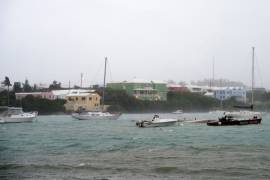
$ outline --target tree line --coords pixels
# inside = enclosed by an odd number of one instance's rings
[[[117,90],[106,88],[105,104],[110,105],[108,111],[127,112],[171,112],[180,109],[184,110],[185,112],[198,111],[208,111],[214,109],[231,109],[235,105],[240,105],[234,98],[221,102],[216,99],[198,94],[187,92],[168,92],[167,97],[167,101],[150,101],[140,100],[132,96],[130,96],[123,90]],[[11,83],[8,77],[5,77],[4,81],[1,83],[5,86],[7,86],[7,90],[0,92],[0,106],[6,106],[6,105],[23,107],[25,111],[38,111],[42,114],[46,114],[60,112],[65,112],[64,105],[66,100],[51,100],[43,99],[38,97],[28,96],[21,100],[16,100],[15,93],[18,92],[35,92],[36,90],[35,86],[30,86],[28,79],[22,84],[14,82],[13,89],[10,90]],[[259,102],[266,102],[256,107],[265,108],[270,108],[270,93],[266,93],[256,94],[255,92],[255,97],[261,101]],[[47,89],[43,89],[40,91],[46,91],[59,89],[63,89],[60,82],[53,81]],[[93,88],[102,96],[102,88],[97,86]],[[248,93],[248,97],[250,96]]]

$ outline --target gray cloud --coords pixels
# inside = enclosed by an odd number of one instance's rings
[[[180,1],[168,0],[138,0],[134,1],[118,0],[107,1],[103,0],[92,1],[74,0],[49,0],[45,1],[37,0],[0,0],[0,55],[1,77],[8,75],[10,79],[23,81],[27,77],[32,83],[44,82],[48,83],[57,80],[67,84],[69,79],[73,83],[79,84],[80,73],[84,72],[85,84],[102,82],[102,69],[104,57],[108,56],[112,76],[107,79],[120,80],[130,79],[134,77],[165,80],[172,79],[176,81],[184,80],[188,81],[211,77],[211,66],[213,55],[215,59],[215,77],[241,81],[250,85],[251,61],[251,47],[256,46],[256,85],[270,87],[270,80],[267,79],[270,53],[268,49],[270,26],[270,15],[268,9],[270,2],[266,0],[193,0]]]

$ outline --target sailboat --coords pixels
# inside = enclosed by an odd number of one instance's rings
[[[255,47],[252,47],[252,90],[251,105],[245,106],[236,106],[234,107],[241,108],[249,108],[252,110],[250,111],[229,112],[225,112],[223,117],[219,118],[219,120],[211,120],[207,122],[207,125],[212,126],[217,126],[236,125],[241,125],[256,124],[260,124],[262,120],[261,114],[259,112],[255,112],[253,111],[254,103],[254,57]]]
[[[104,103],[105,96],[106,80],[106,75],[107,61],[107,57],[105,57],[105,61],[104,76],[103,86],[102,101],[102,111],[90,112],[82,112],[74,113],[73,112],[72,117],[79,120],[114,120],[118,119],[121,114],[119,113],[111,114],[113,113],[105,112]]]

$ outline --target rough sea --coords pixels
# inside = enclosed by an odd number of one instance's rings
[[[107,179],[113,180],[132,179],[181,179],[194,180],[198,179],[231,180],[238,179],[249,180],[270,180],[270,115],[264,114],[262,124],[258,125],[215,127],[210,127],[205,124],[179,123],[174,126],[151,128],[139,128],[135,126],[136,120],[151,118],[155,114],[124,114],[117,120],[77,120],[67,115],[51,116],[39,116],[33,123],[0,124],[0,179],[31,179],[81,180],[92,179],[96,180]],[[213,119],[217,118],[219,114],[199,113],[191,113],[182,115],[164,114],[159,114],[161,118],[171,117],[178,118],[184,117],[194,119],[208,118]]]

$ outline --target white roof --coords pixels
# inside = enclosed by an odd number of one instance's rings
[[[83,93],[92,93],[96,91],[92,90],[78,89],[70,89],[66,90],[54,90],[52,91],[53,95],[59,96],[62,95],[74,94]]]
[[[176,84],[168,84],[167,87],[187,87],[182,85]]]
[[[97,94],[95,93],[80,93],[78,94],[69,94],[65,96],[69,97],[73,97],[76,96],[76,97],[80,96],[78,97],[88,96],[92,94]]]
[[[24,92],[22,93],[15,93],[15,95],[29,95],[38,94],[42,94],[42,92]]]

